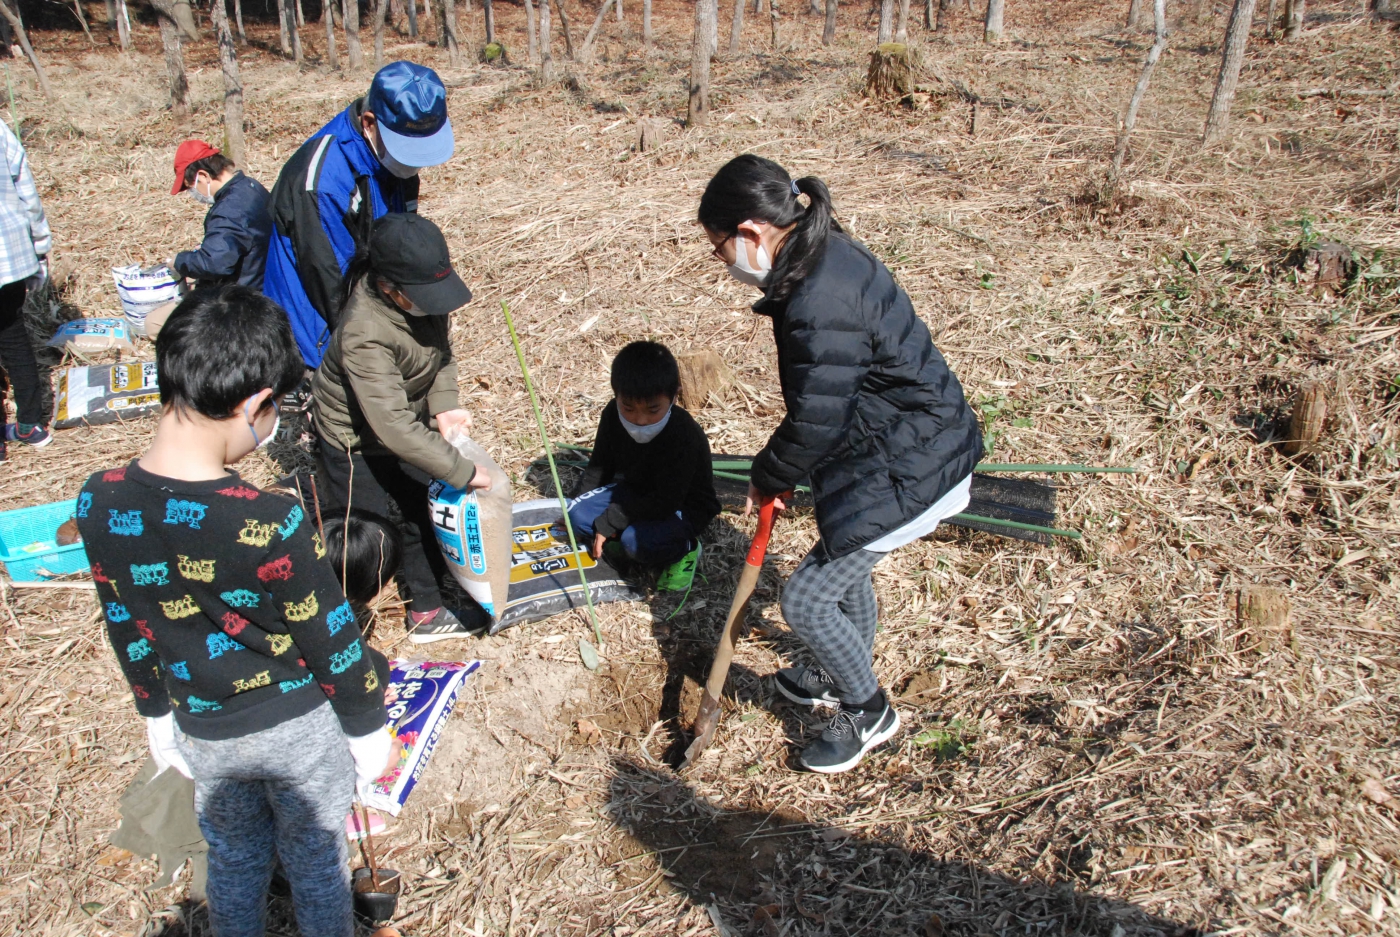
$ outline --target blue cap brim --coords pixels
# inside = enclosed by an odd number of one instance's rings
[[[384,145],[390,156],[404,165],[415,167],[435,166],[447,162],[453,155],[455,142],[451,123],[448,119],[436,133],[424,137],[403,135],[390,130],[381,120],[378,124],[378,130]]]

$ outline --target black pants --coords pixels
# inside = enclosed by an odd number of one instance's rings
[[[407,604],[411,611],[424,612],[438,609],[443,603],[438,583],[447,572],[446,563],[437,544],[429,512],[427,488],[429,481],[424,473],[391,455],[348,454],[322,440],[318,440],[318,482],[325,480],[318,488],[325,517],[343,516],[348,506],[390,517],[389,502],[394,504],[403,521],[403,566],[401,580],[408,588]],[[353,492],[351,472],[353,460]]]
[[[27,291],[25,281],[20,280],[0,287],[0,363],[6,371],[14,394],[18,423],[43,425],[47,423],[43,407],[43,396],[36,359],[23,320],[22,311]]]

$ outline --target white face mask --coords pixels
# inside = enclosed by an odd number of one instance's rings
[[[273,426],[267,435],[260,439],[255,426],[252,420],[249,421],[249,429],[256,443],[254,451],[266,447],[277,434],[280,424],[280,407],[274,403],[274,407],[276,414]]]
[[[188,190],[191,198],[196,202],[202,205],[211,206],[215,205],[215,198],[211,195],[200,192],[195,186],[191,186]]]
[[[747,248],[742,235],[736,234],[735,238],[736,258],[735,264],[727,265],[728,272],[735,280],[757,287],[764,287],[772,271],[772,263],[765,248],[760,241],[756,246],[756,266],[749,263]]]
[[[620,409],[618,415],[624,429],[633,440],[640,444],[648,443],[661,433],[668,423],[672,411],[670,407],[660,420],[652,424],[646,425],[639,425],[629,422],[626,418],[622,417]]]
[[[383,167],[394,176],[400,179],[406,180],[418,175],[419,168],[406,165],[393,158],[380,139],[376,154]]]

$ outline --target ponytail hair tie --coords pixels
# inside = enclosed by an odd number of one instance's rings
[[[795,196],[802,194],[795,180],[791,180],[790,185],[791,193]]]

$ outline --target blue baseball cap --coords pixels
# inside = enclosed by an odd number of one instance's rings
[[[447,113],[446,90],[438,75],[431,69],[408,61],[397,61],[383,67],[374,76],[366,101],[366,108],[375,116],[385,149],[398,162],[414,167],[434,166],[446,162],[454,152],[454,137]]]

